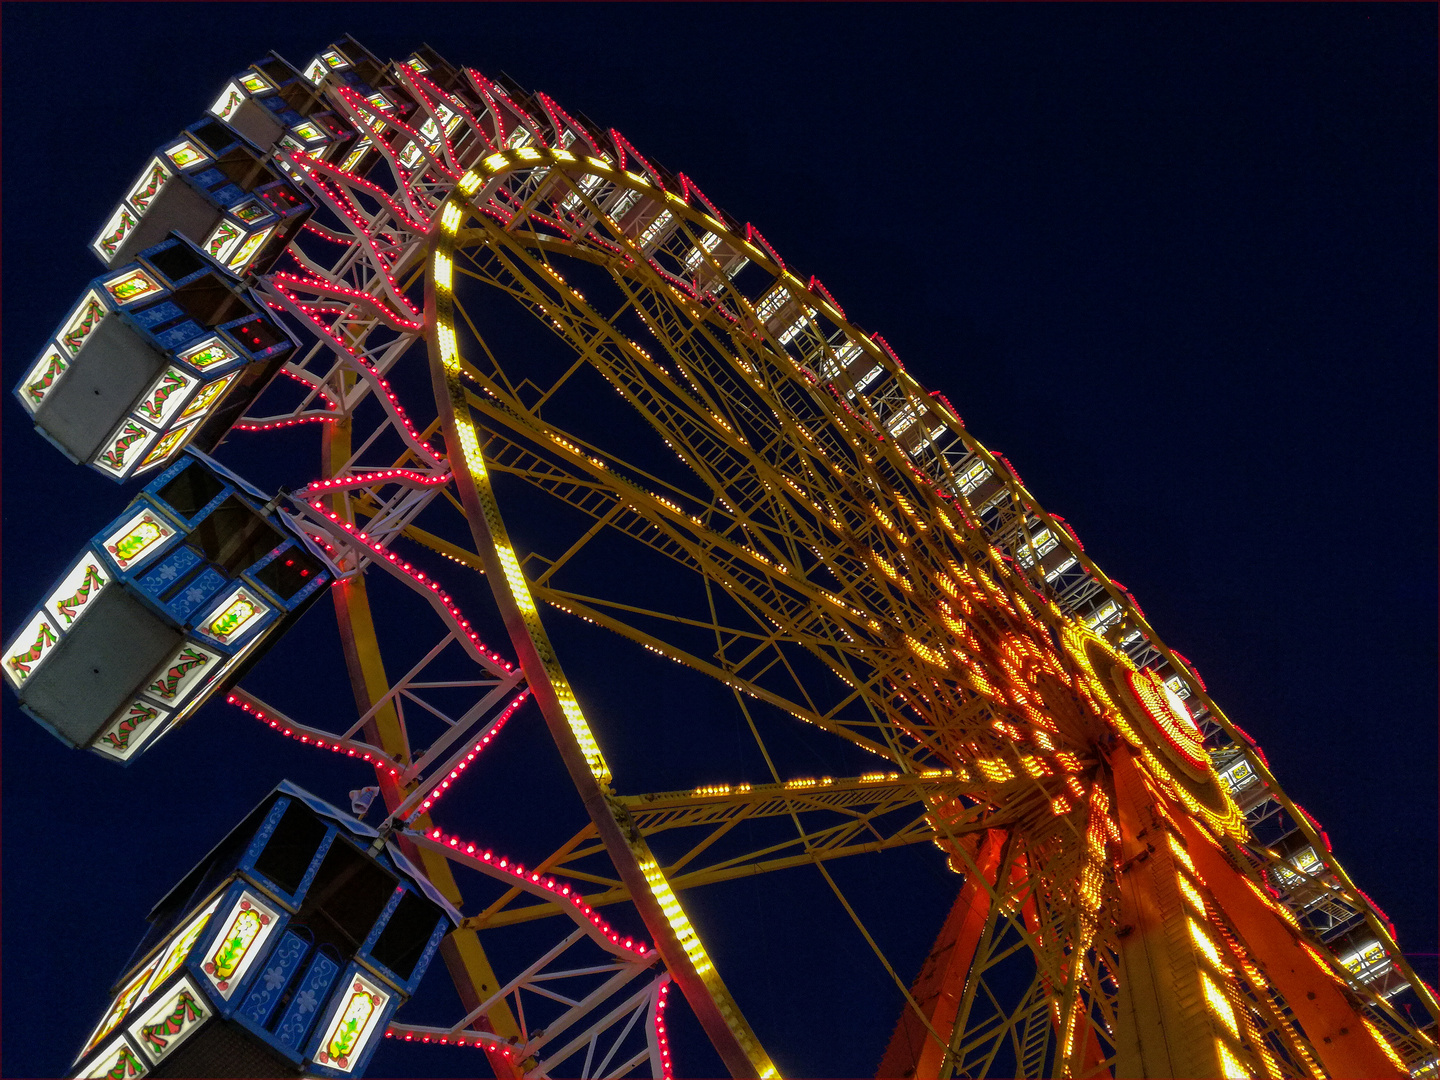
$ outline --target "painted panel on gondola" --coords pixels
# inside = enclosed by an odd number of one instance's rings
[[[103,539],[102,546],[120,571],[130,571],[148,562],[166,548],[167,543],[176,533],[172,525],[154,508],[142,503],[139,509],[118,528]]]
[[[212,1015],[211,1005],[204,995],[188,978],[182,976],[169,993],[162,995],[127,1026],[127,1032],[152,1062],[158,1064],[193,1035]]]
[[[14,687],[19,688],[49,655],[59,641],[59,632],[43,611],[37,612],[6,648],[5,675]]]
[[[165,729],[171,716],[171,712],[147,700],[135,699],[122,709],[100,733],[92,745],[99,753],[123,763],[142,749],[151,739],[159,736]]]
[[[59,379],[68,368],[68,363],[58,346],[50,345],[44,351],[22,381],[23,391],[20,399],[27,409],[33,413],[44,401]]]
[[[388,1016],[387,1008],[393,995],[353,967],[348,974],[343,990],[332,999],[332,1010],[323,1027],[319,1039],[313,1043],[306,1054],[332,1074],[351,1074],[366,1060]]]
[[[93,1048],[101,1043],[130,1013],[137,1003],[141,1000],[142,992],[154,970],[154,964],[147,966],[128,981],[116,995],[105,1015],[76,1059],[77,1062],[85,1057]]]
[[[201,966],[215,992],[226,1001],[232,997],[257,959],[265,953],[267,940],[279,924],[280,911],[265,902],[255,891],[247,889],[241,892],[217,923],[222,929],[210,945]]]
[[[160,958],[150,979],[142,993],[143,998],[159,990],[166,980],[180,968],[209,924],[222,898],[217,896],[188,921],[178,933],[171,939]]]
[[[145,1059],[122,1037],[115,1040],[101,1052],[89,1069],[78,1074],[84,1080],[136,1080],[149,1074],[149,1067]]]
[[[223,664],[223,654],[188,641],[182,645],[162,668],[158,677],[150,681],[143,689],[144,694],[170,707],[176,707],[185,702],[193,692],[214,675]]]
[[[64,577],[45,602],[45,609],[62,632],[67,632],[82,615],[93,607],[93,602],[111,579],[99,556],[88,550]]]
[[[273,609],[257,597],[254,591],[242,585],[235,588],[217,605],[200,620],[197,629],[200,634],[222,644],[234,644],[242,640],[261,625],[265,618]]]

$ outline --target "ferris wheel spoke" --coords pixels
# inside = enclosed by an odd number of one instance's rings
[[[392,759],[377,746],[354,738],[357,731],[353,729],[341,735],[297,721],[252,693],[236,685],[226,696],[227,703],[236,705],[260,721],[290,737],[325,748],[346,752],[348,756],[357,756],[366,761],[381,761],[400,765],[404,755]]]
[[[773,549],[772,548],[772,550],[773,550]],[[793,550],[793,549],[792,548],[792,550]]]
[[[752,696],[880,756],[892,758],[890,747],[862,733],[862,729],[888,730],[888,725],[872,720],[847,720],[836,716],[838,706],[822,711],[809,698],[808,693],[799,693],[799,701],[755,681],[782,660],[777,654],[757,672],[742,676],[731,663],[715,664],[662,639],[653,636],[602,609],[573,595],[546,588],[535,588],[535,595],[559,609],[617,633],[656,653],[708,676],[738,691]],[[785,685],[794,684],[797,691],[804,691],[791,670]],[[611,610],[625,606],[606,602],[596,602]],[[764,658],[757,650],[752,656],[757,660]],[[840,708],[849,703],[848,699],[840,701]]]
[[[756,569],[768,575],[770,603],[782,603],[776,588],[791,590],[804,587],[803,580],[747,546],[729,543],[712,533],[697,533],[695,516],[686,514],[669,500],[620,481],[614,469],[601,469],[577,448],[570,459],[589,471],[560,470],[552,459],[543,458],[516,443],[493,434],[484,444],[493,456],[496,471],[515,474],[600,520],[611,517],[618,528],[635,538],[647,540],[625,525],[625,519],[633,519],[656,537],[650,545],[670,556],[685,553],[681,563],[695,568],[702,554],[713,562],[723,549],[744,562],[746,577],[758,586],[760,581],[753,573]],[[829,595],[810,588],[810,602],[826,600]],[[596,494],[607,496],[597,505]],[[624,510],[618,507],[623,498]]]

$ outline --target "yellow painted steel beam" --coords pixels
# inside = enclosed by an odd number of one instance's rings
[[[451,293],[455,229],[466,214],[459,197],[448,197],[432,242],[432,272],[427,276],[426,319],[437,408],[443,418],[452,468],[478,549],[484,558],[489,581],[531,689],[567,769],[671,975],[684,994],[727,1068],[736,1076],[768,1078],[779,1075],[733,999],[646,844],[630,822],[627,810],[611,798],[611,772],[553,651],[510,543],[494,497],[460,382]],[[471,172],[458,184],[460,194],[479,177]]]
[[[679,828],[705,828],[708,833],[663,869],[676,892],[717,883],[923,842],[940,842],[941,835],[925,812],[901,822],[878,823],[878,819],[909,807],[923,806],[920,784],[932,784],[932,793],[946,798],[967,787],[954,781],[912,779],[911,785],[883,785],[879,792],[865,792],[868,783],[853,777],[841,790],[764,785],[727,796],[711,795],[688,800],[683,793],[673,793],[651,803],[648,796],[619,798],[632,808],[634,825],[644,837]],[[732,827],[742,821],[815,813],[837,815],[841,822],[690,869],[684,869]],[[594,908],[625,901],[630,895],[623,883],[587,872],[576,865],[604,849],[593,829],[587,827],[536,868],[546,872],[607,887],[584,898]],[[957,838],[1017,823],[1029,809],[1028,791],[1016,784],[1017,803],[999,811],[981,805],[945,822],[945,846],[952,846]],[[520,897],[512,890],[470,921],[476,928],[506,925],[550,916],[560,910],[543,904],[514,908],[506,906]],[[875,804],[862,810],[846,803],[847,797],[870,794]]]

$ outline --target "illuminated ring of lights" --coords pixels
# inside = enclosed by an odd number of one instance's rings
[[[1124,670],[1114,672],[1113,676],[1130,695],[1120,694],[1127,705],[1138,706],[1144,718],[1161,737],[1163,747],[1171,758],[1197,780],[1202,779],[1209,768],[1209,759],[1203,747],[1203,738],[1182,699],[1150,668],[1142,671]]]
[[[1214,832],[1244,842],[1250,837],[1243,815],[1205,758],[1203,769],[1188,763],[1164,736],[1162,727],[1142,708],[1131,689],[1130,677],[1137,674],[1134,663],[1102,638],[1078,624],[1070,624],[1060,634],[1066,652],[1082,668],[1084,685],[1105,719],[1122,738],[1139,752],[1140,758],[1151,775],[1178,798],[1185,808]]]

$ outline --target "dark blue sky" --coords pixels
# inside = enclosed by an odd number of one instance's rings
[[[1071,522],[1097,562],[1134,591],[1154,626],[1200,668],[1216,701],[1262,743],[1285,789],[1323,823],[1349,873],[1394,918],[1407,951],[1436,954],[1436,9],[1431,5],[892,6],[10,5],[3,6],[3,382],[8,391],[98,265],[85,246],[150,149],[201,114],[227,76],[273,48],[298,65],[347,30],[384,58],[428,41],[450,60],[500,72],[624,133],[644,154],[691,175],[734,217],[752,221],[799,272],[817,274],[857,323],[883,333],[922,384],[946,392],[979,438],[1009,456],[1039,500]],[[65,749],[17,711],[8,693],[3,702],[3,1073],[50,1076],[64,1069],[102,1008],[105,989],[140,936],[148,907],[283,775],[335,801],[365,776],[270,736],[216,704],[128,770]],[[62,461],[7,395],[2,405],[5,638],[83,543],[135,493]],[[893,988],[800,1005],[756,975],[756,1024],[784,1068],[811,1074],[869,1074],[901,1006]],[[266,694],[348,712],[337,647],[308,636],[256,671]],[[304,483],[314,439],[230,442],[219,456],[261,485]],[[442,1074],[474,1062],[384,1047],[373,1075]],[[741,893],[699,905],[718,921],[738,904],[774,939],[789,925]],[[914,885],[900,861],[873,896],[893,895],[894,911],[949,885]],[[897,946],[902,975],[913,976],[938,920]],[[484,778],[489,790],[522,795],[528,775],[512,767]],[[711,1072],[713,1062],[681,1039],[680,1072]],[[660,669],[635,665],[655,702],[670,694]],[[456,812],[440,824],[478,835],[487,824]],[[874,964],[845,941],[836,963]],[[308,624],[325,633],[334,619],[318,606]],[[554,775],[538,741],[533,768]],[[533,806],[544,833],[552,807]],[[1433,980],[1433,955],[1415,961]]]

